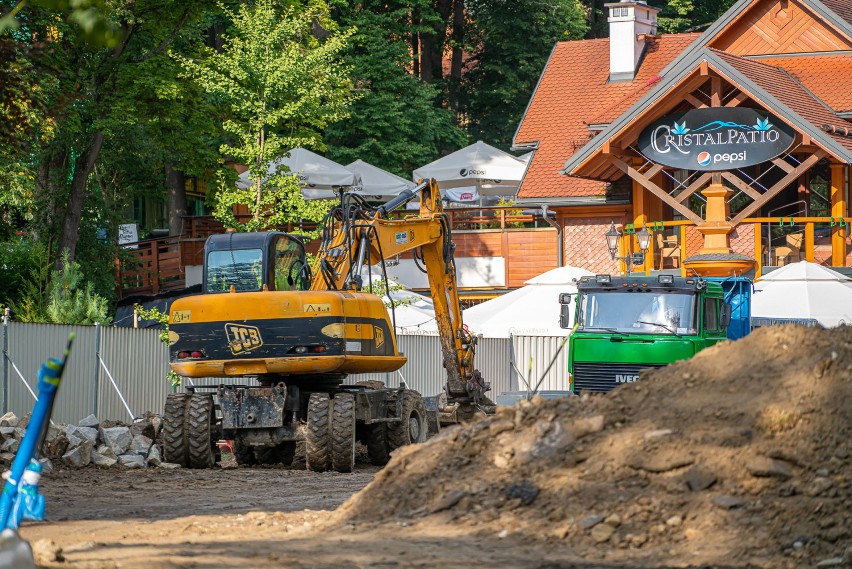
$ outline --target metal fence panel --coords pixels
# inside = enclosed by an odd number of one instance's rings
[[[75,331],[76,337],[55,403],[52,416],[54,422],[76,422],[90,413],[93,407],[95,384],[98,377],[96,355],[96,332],[94,326],[77,326],[7,322],[8,356],[24,377],[32,390],[37,393],[37,374],[42,363],[49,357],[61,358],[70,333]],[[7,380],[9,397],[5,408],[20,417],[32,411],[35,401],[24,385],[11,363],[9,363]]]
[[[569,387],[568,366],[568,346],[567,339],[560,337],[538,336],[512,336],[513,380],[510,391],[525,391],[531,388],[535,390],[538,384],[537,391],[567,391]]]

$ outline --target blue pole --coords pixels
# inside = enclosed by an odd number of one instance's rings
[[[62,360],[51,358],[41,366],[38,375],[38,384],[39,396],[32,413],[25,433],[11,467],[9,476],[0,495],[0,530],[17,528],[17,521],[11,519],[10,515],[17,498],[20,482],[26,469],[41,443],[42,435],[49,421],[54,400],[75,334],[71,334]]]

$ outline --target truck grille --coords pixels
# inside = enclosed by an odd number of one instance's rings
[[[607,392],[624,383],[633,383],[641,371],[647,369],[661,368],[665,364],[634,364],[612,363],[580,363],[574,362],[573,387],[576,393],[584,390],[592,392]]]

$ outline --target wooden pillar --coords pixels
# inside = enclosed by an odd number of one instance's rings
[[[805,248],[805,260],[809,262],[814,262],[814,222],[806,222],[805,225],[804,246]]]
[[[755,278],[762,276],[762,265],[763,261],[762,246],[762,223],[754,223],[754,256],[756,260],[755,273]]]
[[[831,212],[831,216],[836,219],[844,217],[847,212],[845,185],[845,175],[848,168],[842,164],[830,164],[831,176],[831,186],[830,190]],[[839,268],[846,265],[846,232],[845,225],[841,224],[837,224],[832,227],[831,237],[832,250],[831,265]]]
[[[650,196],[648,190],[638,181],[634,179],[632,183],[633,218],[632,222],[637,231],[646,225],[649,220],[648,215],[649,200]],[[632,268],[637,272],[648,272],[650,266],[649,257],[653,255],[653,250],[649,248],[643,265],[638,265]],[[632,249],[635,253],[640,251],[638,241],[634,233],[630,238],[632,243]],[[634,163],[634,167],[639,166]]]

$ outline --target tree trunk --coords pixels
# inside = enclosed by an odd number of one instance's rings
[[[463,53],[462,46],[464,39],[464,27],[465,19],[464,0],[454,0],[453,8],[452,45],[452,53],[450,73],[450,83],[448,91],[448,104],[450,109],[457,113],[459,107],[463,60]]]
[[[56,270],[61,270],[62,258],[63,251],[67,249],[69,262],[74,261],[82,210],[89,176],[93,169],[100,152],[104,137],[103,132],[97,131],[92,136],[90,142],[75,163],[74,173],[71,182],[68,202],[63,221],[57,258],[55,264]]]
[[[421,56],[420,51],[419,34],[415,32],[411,36],[412,69],[413,74],[415,77],[420,78],[421,64],[420,58]],[[419,15],[416,10],[411,13],[411,23],[413,29],[420,25],[420,21]]]
[[[169,236],[180,236],[183,232],[183,217],[187,215],[187,202],[185,188],[185,176],[183,171],[174,169],[171,164],[165,164],[166,181],[169,194],[169,209],[168,214]]]
[[[64,188],[64,180],[67,176],[67,163],[68,154],[67,149],[63,148],[59,151],[51,152],[40,164],[35,188],[37,223],[31,224],[33,239],[37,241],[44,237],[49,239],[53,232],[53,226],[56,221],[58,213],[58,203],[57,196],[62,195],[60,188]]]

